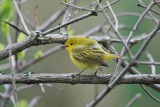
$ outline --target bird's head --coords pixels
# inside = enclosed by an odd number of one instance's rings
[[[80,48],[90,46],[94,44],[98,44],[96,40],[89,38],[87,38],[83,36],[70,36],[66,42],[65,45],[66,49],[68,52],[72,52],[72,49],[75,48]]]
[[[65,45],[67,51],[71,52],[74,47],[77,46],[81,38],[80,36],[70,36],[66,42]]]

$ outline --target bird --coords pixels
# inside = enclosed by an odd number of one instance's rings
[[[124,59],[124,57],[114,54],[110,53],[110,51],[101,46],[95,39],[89,38],[79,35],[77,36],[70,36],[67,40],[65,44],[65,47],[68,52],[71,59],[74,64],[81,70],[77,75],[79,75],[84,71],[88,69],[96,69],[96,72],[95,70],[94,75],[96,75],[99,68],[101,66],[109,67],[109,66],[106,62],[106,61],[116,59]]]

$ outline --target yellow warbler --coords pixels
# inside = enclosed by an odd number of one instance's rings
[[[105,62],[105,61],[114,59],[119,58],[119,59],[124,57],[122,57],[114,54],[109,53],[109,51],[103,49],[101,45],[95,40],[90,38],[88,38],[81,36],[70,36],[66,42],[65,44],[66,50],[67,50],[69,54],[71,59],[76,66],[82,70],[82,71],[77,74],[78,75],[84,71],[84,70],[89,69],[97,69],[95,73],[94,72],[95,76],[98,70],[99,66],[104,66],[109,67]]]

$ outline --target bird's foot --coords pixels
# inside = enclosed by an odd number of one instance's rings
[[[97,77],[97,72],[94,72],[93,76],[96,77]]]
[[[79,81],[80,79],[80,73],[75,73],[77,74],[72,74],[72,78],[78,78]]]

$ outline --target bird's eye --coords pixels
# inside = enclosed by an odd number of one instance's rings
[[[74,43],[69,44],[72,46],[73,44]]]

